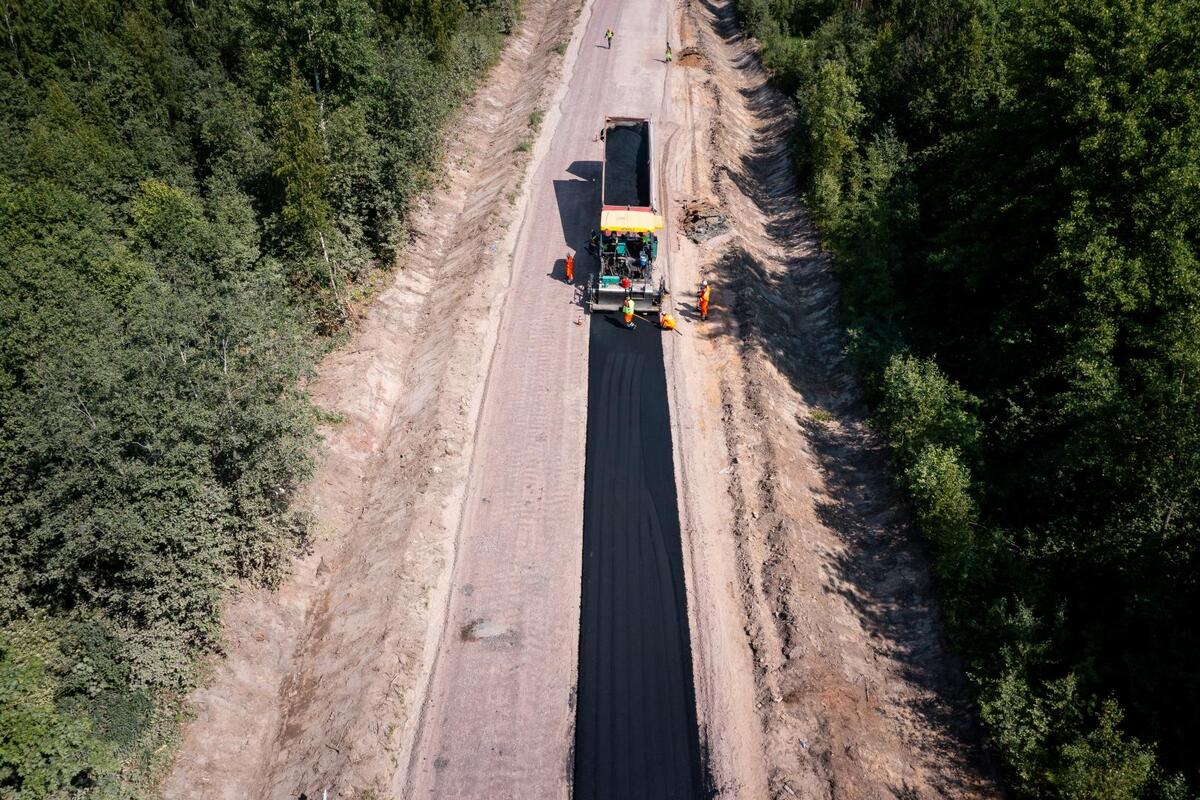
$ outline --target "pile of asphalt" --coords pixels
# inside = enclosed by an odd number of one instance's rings
[[[650,207],[650,153],[649,132],[647,122],[633,123],[616,123],[605,132],[604,203],[608,205]]]

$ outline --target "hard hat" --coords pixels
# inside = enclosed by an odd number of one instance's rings
[[[709,281],[706,279],[704,280],[703,280],[701,285],[703,286],[707,286],[709,285]]]

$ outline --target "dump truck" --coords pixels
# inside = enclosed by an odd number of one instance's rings
[[[632,295],[638,310],[659,309],[666,291],[665,280],[656,268],[659,245],[658,231],[663,230],[664,222],[657,209],[651,124],[649,119],[629,117],[606,117],[602,137],[601,200],[599,232],[593,236],[592,246],[600,264],[590,280],[589,306],[594,312],[620,309],[626,295]]]

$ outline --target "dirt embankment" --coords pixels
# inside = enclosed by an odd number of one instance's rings
[[[415,237],[394,277],[346,347],[326,359],[311,390],[316,403],[343,416],[344,422],[327,430],[324,462],[302,501],[314,511],[318,525],[314,545],[279,592],[247,591],[233,601],[226,615],[226,656],[213,664],[213,680],[190,699],[197,718],[188,727],[173,770],[162,787],[167,798],[274,798],[358,796],[364,790],[389,786],[407,763],[446,597],[450,559],[475,432],[475,422],[498,316],[493,309],[508,283],[513,237],[506,231],[525,205],[517,200],[527,161],[517,147],[530,133],[530,113],[544,107],[561,68],[557,47],[569,38],[579,0],[527,0],[522,21],[478,94],[452,127],[446,177],[414,216]]]
[[[672,243],[672,282],[686,337],[675,337],[666,357],[678,451],[699,706],[714,777],[721,796],[755,798],[994,797],[966,699],[959,666],[946,650],[922,545],[886,479],[886,453],[865,424],[865,411],[843,352],[835,278],[803,210],[789,158],[790,103],[770,87],[751,43],[740,34],[729,2],[679,1],[680,45],[688,47],[688,63],[672,77],[671,93],[680,108],[680,133],[670,139],[668,167],[676,194],[668,208],[674,222],[684,218],[684,201],[720,211],[732,228],[697,245],[676,228]],[[714,282],[714,317],[700,325],[691,294],[703,276]]]

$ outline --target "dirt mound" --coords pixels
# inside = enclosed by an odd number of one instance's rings
[[[727,215],[712,201],[704,200],[684,201],[681,228],[684,234],[695,243],[699,244],[727,232],[730,228],[730,222]]]
[[[703,68],[708,67],[709,63],[707,58],[697,47],[686,47],[681,49],[675,59],[676,63],[684,67],[699,68]]]

